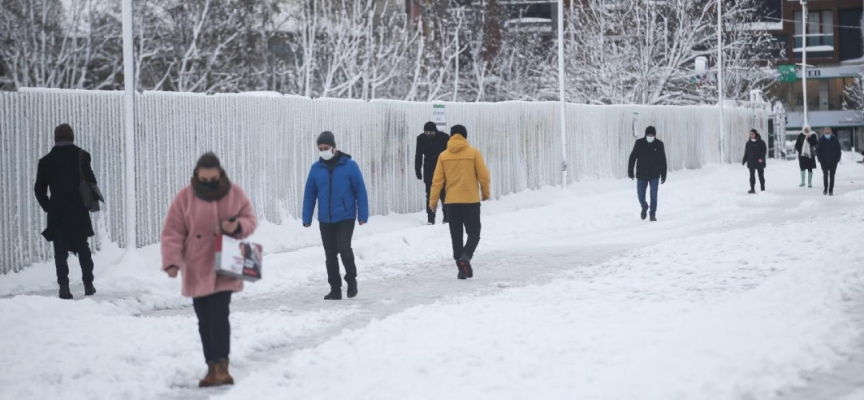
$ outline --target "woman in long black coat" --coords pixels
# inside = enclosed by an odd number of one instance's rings
[[[798,154],[798,158],[801,175],[801,181],[799,187],[804,187],[805,183],[805,171],[807,171],[807,183],[808,187],[812,188],[812,183],[813,171],[816,167],[815,148],[818,142],[815,133],[811,132],[810,127],[804,127],[802,133],[798,135],[795,146],[795,149]]]
[[[750,132],[750,138],[746,144],[744,156],[742,161],[742,165],[747,165],[750,172],[750,194],[755,194],[755,174],[758,170],[759,179],[762,191],[765,191],[765,186],[764,169],[766,164],[765,160],[767,155],[767,146],[757,131],[753,128]]]

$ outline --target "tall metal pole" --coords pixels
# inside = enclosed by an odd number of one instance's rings
[[[127,255],[136,249],[137,245],[136,228],[136,201],[135,178],[135,153],[134,114],[135,79],[133,37],[133,11],[132,0],[123,0],[122,9],[124,74],[125,94],[124,106],[125,110],[125,173],[126,177],[124,185],[125,197],[125,207],[126,251]]]
[[[568,177],[567,164],[567,148],[566,125],[566,100],[565,89],[564,34],[564,0],[558,0],[558,50],[559,78],[560,116],[561,138],[562,164],[562,187],[566,190]]]
[[[455,72],[454,87],[453,102],[457,102],[458,100],[459,77],[460,71],[460,62],[459,58],[461,54],[461,51],[459,37],[461,29],[462,21],[463,16],[461,8],[457,11],[457,15],[459,19],[457,27],[455,34],[456,56],[455,63]]]
[[[718,98],[720,113],[720,162],[721,164],[725,162],[725,151],[724,147],[725,143],[725,129],[724,106],[724,99],[725,95],[724,91],[723,74],[723,40],[722,35],[723,31],[722,26],[722,0],[717,0],[717,13],[718,17],[717,26],[718,31],[717,35],[718,43],[718,59],[717,63],[718,75]]]
[[[807,0],[801,0],[800,2],[802,6],[802,30],[803,34],[802,41],[802,75],[803,97],[804,102],[803,121],[802,130],[804,126],[809,126],[808,113],[807,79],[807,16]]]

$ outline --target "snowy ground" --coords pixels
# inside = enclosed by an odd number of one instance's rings
[[[641,222],[633,183],[628,180],[581,182],[565,192],[555,188],[517,194],[483,206],[483,235],[472,280],[456,281],[446,226],[424,227],[425,214],[378,217],[357,231],[355,242],[360,274],[360,296],[353,300],[323,302],[327,287],[317,228],[265,225],[257,236],[266,248],[265,278],[235,297],[232,307],[232,369],[238,384],[230,389],[199,390],[196,386],[204,371],[195,318],[189,300],[180,297],[179,283],[159,271],[158,248],[151,246],[124,260],[119,249],[106,249],[97,256],[97,297],[83,299],[81,286],[74,287],[76,302],[57,300],[52,264],[39,264],[19,274],[0,277],[0,399],[204,399],[296,398],[305,399],[502,399],[864,399],[864,253],[860,244],[864,225],[864,166],[847,161],[839,168],[834,198],[821,195],[821,174],[814,178],[817,188],[799,188],[796,163],[769,163],[767,192],[748,196],[747,169],[736,165],[672,173],[660,192],[659,223]],[[80,270],[72,264],[72,280],[80,280]]]

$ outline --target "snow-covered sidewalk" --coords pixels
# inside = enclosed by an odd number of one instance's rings
[[[555,188],[518,194],[484,205],[483,234],[472,281],[456,281],[445,226],[423,227],[424,214],[377,217],[359,231],[354,243],[360,270],[360,297],[327,304],[321,300],[327,289],[317,228],[264,226],[259,236],[266,248],[265,278],[234,298],[232,317],[232,367],[239,384],[230,389],[200,390],[194,387],[203,372],[195,318],[188,301],[179,297],[179,284],[160,273],[157,247],[146,248],[121,263],[116,248],[97,256],[97,296],[72,302],[57,300],[52,266],[45,263],[0,279],[0,322],[6,342],[0,351],[0,398],[150,399],[155,398],[396,398],[763,399],[791,397],[811,387],[819,397],[818,381],[832,376],[836,366],[862,359],[864,256],[860,245],[864,214],[864,168],[848,161],[838,169],[835,197],[822,196],[820,188],[799,188],[796,163],[773,162],[767,171],[768,192],[747,196],[747,170],[733,165],[673,173],[660,191],[659,223],[639,221],[634,182],[627,180],[583,182],[564,192]],[[827,399],[854,395],[858,382],[848,382]],[[73,281],[81,276],[76,266],[70,266]]]

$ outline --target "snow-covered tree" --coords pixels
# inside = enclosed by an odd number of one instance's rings
[[[714,1],[673,0],[661,2],[650,0],[590,0],[575,3],[567,19],[570,40],[567,45],[568,98],[580,102],[602,104],[636,103],[645,104],[687,104],[709,102],[716,98],[716,88],[711,85],[697,85],[694,81],[694,64],[697,57],[708,57],[716,66],[717,34],[717,10]],[[758,87],[772,81],[773,75],[761,73],[771,67],[765,66],[771,38],[764,30],[754,29],[752,23],[758,3],[752,0],[739,0],[724,2],[724,70],[729,77],[725,83],[727,97],[736,98],[744,96],[751,87]]]

